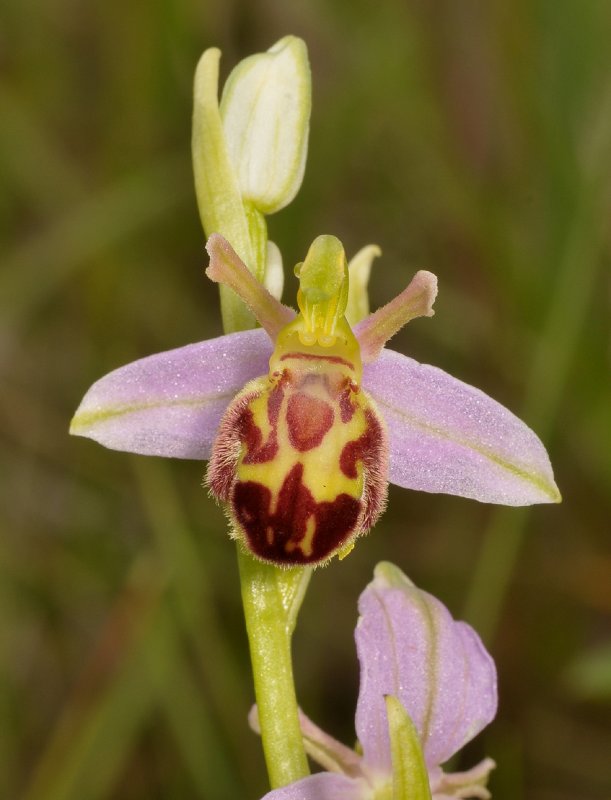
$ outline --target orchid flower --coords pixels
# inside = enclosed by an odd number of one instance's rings
[[[454,621],[449,612],[436,598],[414,586],[397,567],[389,563],[380,563],[375,570],[373,579],[359,598],[359,617],[355,632],[361,679],[355,722],[359,745],[353,751],[320,729],[302,713],[300,719],[306,752],[326,770],[265,794],[265,800],[385,800],[427,796],[437,800],[456,798],[490,798],[485,785],[494,762],[488,758],[467,772],[445,773],[440,766],[480,732],[495,717],[497,705],[496,671],[494,663],[475,631],[467,623]],[[397,712],[411,720],[418,741],[421,770],[417,758],[407,765],[410,753],[403,749],[403,758],[397,758]],[[251,727],[258,730],[258,719],[255,706],[250,716]],[[413,791],[423,783],[431,794]]]
[[[233,535],[258,559],[284,566],[318,564],[348,553],[357,537],[370,529],[385,507],[388,481],[406,488],[459,495],[486,502],[518,506],[560,500],[548,456],[538,437],[516,416],[483,393],[441,371],[383,347],[409,319],[430,315],[437,290],[436,276],[421,270],[395,299],[351,328],[344,316],[349,302],[349,271],[342,245],[334,236],[319,236],[296,271],[301,285],[297,297],[299,313],[283,305],[265,289],[221,236],[213,233],[206,246],[211,259],[206,275],[234,291],[250,309],[263,329],[242,331],[144,358],[110,373],[90,387],[72,422],[71,433],[92,438],[108,447],[149,455],[210,460],[207,482],[212,494],[226,505]]]

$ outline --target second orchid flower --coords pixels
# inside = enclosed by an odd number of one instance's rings
[[[340,743],[302,714],[300,720],[305,747],[311,758],[326,770],[268,793],[263,800],[385,800],[475,798],[485,800],[491,796],[485,786],[494,762],[488,758],[466,772],[447,773],[440,767],[493,720],[497,706],[497,677],[494,663],[475,631],[466,623],[454,620],[440,601],[415,586],[395,565],[385,562],[377,565],[373,579],[359,598],[359,619],[354,633],[360,665],[360,685],[355,722],[359,746],[354,750]],[[253,729],[258,730],[256,706],[249,717]]]

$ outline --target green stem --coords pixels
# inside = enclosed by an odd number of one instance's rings
[[[238,556],[243,604],[250,649],[259,721],[265,758],[272,789],[284,786],[308,775],[309,770],[298,719],[298,709],[293,677],[291,654],[291,638],[297,616],[311,573],[309,569],[283,569],[257,561],[239,549]]]
[[[300,730],[291,656],[291,637],[311,572],[302,568],[285,570],[257,561],[239,548],[238,554],[242,597],[249,643],[263,749],[272,788],[284,786],[308,775],[309,770]],[[218,231],[228,240],[259,281],[263,281],[267,246],[267,230],[264,216],[253,207],[244,204],[227,149],[218,101],[218,77],[220,50],[210,49],[204,53],[196,70],[193,127],[193,160],[197,198],[203,226],[208,235]],[[221,301],[224,330],[228,333],[255,327],[255,318],[233,291],[222,285]]]

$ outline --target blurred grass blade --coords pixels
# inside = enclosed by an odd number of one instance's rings
[[[166,464],[152,459],[133,457],[132,463],[141,491],[141,501],[148,518],[162,560],[168,572],[174,603],[174,622],[190,640],[207,689],[207,700],[212,706],[219,726],[233,749],[234,768],[247,784],[252,783],[260,773],[260,765],[246,721],[252,701],[245,669],[241,669],[222,629],[205,564],[200,550],[196,545],[190,521],[186,518],[174,481]],[[215,535],[225,535],[222,530]]]
[[[75,199],[82,194],[82,186],[76,172],[50,140],[49,134],[35,114],[5,81],[0,81],[0,88],[0,162],[5,178],[3,182],[15,183],[19,194],[25,190],[30,198],[45,212],[53,210],[67,198]]]
[[[563,678],[563,683],[575,697],[583,700],[607,702],[611,700],[611,642],[580,654],[566,669]]]
[[[170,156],[138,173],[124,178],[66,211],[46,229],[34,235],[4,255],[0,277],[0,312],[4,325],[23,324],[47,298],[55,293],[79,269],[84,267],[94,258],[126,239],[157,223],[159,219],[176,210],[189,198],[190,186],[187,177],[187,160],[181,156]]]
[[[522,416],[546,442],[554,432],[561,403],[569,384],[570,373],[577,356],[579,342],[584,333],[597,276],[603,268],[602,254],[608,235],[608,197],[611,181],[611,149],[609,137],[588,131],[589,140],[596,143],[596,157],[591,150],[587,152],[587,166],[574,189],[575,210],[571,224],[566,231],[564,252],[550,290],[550,297],[543,327],[530,364]],[[464,615],[476,628],[485,641],[490,641],[497,630],[503,605],[520,552],[528,521],[532,513],[530,509],[511,510],[500,508],[494,512],[477,561]],[[611,126],[611,102],[603,104],[596,128],[607,133]],[[611,89],[605,96],[611,96]]]
[[[210,786],[215,785],[222,796],[235,797],[242,795],[244,787],[237,782],[236,775],[210,719],[206,704],[187,664],[181,643],[174,630],[174,621],[167,604],[168,597],[154,562],[142,558],[137,564],[123,594],[119,598],[96,650],[71,701],[65,706],[62,716],[36,768],[25,800],[99,800],[116,796],[115,789],[122,770],[136,744],[143,727],[157,709],[163,709],[199,797],[207,798]]]
[[[190,774],[199,797],[205,800],[210,797],[211,786],[219,797],[244,797],[248,785],[241,782],[238,756],[233,752],[230,757],[223,745],[223,738],[215,727],[216,721],[211,719],[208,698],[202,695],[201,686],[195,679],[182,651],[182,645],[177,635],[174,616],[165,604],[160,610],[156,633],[149,644],[151,650],[147,663],[147,669],[158,700],[163,709],[184,762]],[[247,728],[245,722],[242,727]]]
[[[72,696],[65,704],[62,714],[45,750],[35,767],[29,786],[24,795],[25,800],[96,800],[109,796],[131,749],[135,738],[153,707],[153,697],[149,684],[141,679],[147,656],[146,639],[163,590],[158,574],[149,559],[141,558],[136,564],[123,591],[115,603],[97,646],[85,668]]]

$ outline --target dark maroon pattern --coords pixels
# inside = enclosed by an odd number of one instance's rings
[[[341,452],[339,464],[341,470],[345,476],[351,479],[357,478],[357,461],[361,460],[365,464],[372,452],[377,453],[381,446],[383,440],[379,423],[375,416],[368,410],[366,413],[366,419],[367,427],[365,432],[357,439],[346,444]]]
[[[245,408],[239,421],[240,438],[247,448],[243,461],[244,464],[256,464],[269,462],[274,459],[278,451],[277,428],[280,411],[284,394],[284,390],[280,384],[272,390],[267,403],[267,411],[269,423],[272,427],[268,439],[264,442],[260,428],[256,425],[253,414],[249,408]]]
[[[245,532],[249,549],[257,556],[265,560],[281,564],[304,564],[322,561],[338,549],[352,534],[357,523],[361,507],[360,502],[346,494],[341,494],[331,502],[316,503],[311,493],[303,483],[303,465],[297,463],[286,477],[280,490],[276,513],[270,514],[271,493],[268,488],[254,481],[236,483],[233,493],[233,511],[237,521]],[[302,541],[306,533],[309,516],[314,516],[316,523],[312,544],[312,553],[306,556],[297,545]]]
[[[354,392],[350,384],[348,384],[341,392],[339,396],[339,401],[340,415],[342,423],[347,424],[352,418],[356,410],[357,405],[353,396]]]

